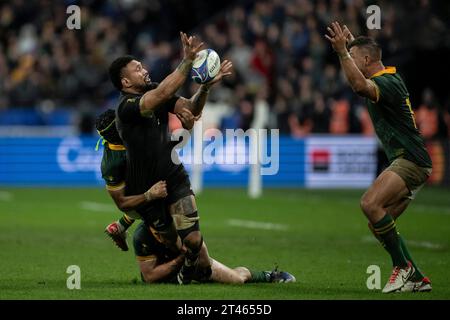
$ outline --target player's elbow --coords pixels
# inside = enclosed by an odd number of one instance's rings
[[[140,273],[142,274],[142,278],[145,283],[151,284],[160,282],[162,280],[155,272],[149,271],[148,271]]]
[[[366,96],[367,92],[367,86],[365,81],[363,82],[357,82],[353,83],[351,87],[352,87],[353,92],[357,94],[358,95],[362,96]]]
[[[126,213],[126,212],[131,210],[134,208],[129,208],[131,207],[127,205],[126,201],[125,201],[121,199],[118,199],[120,200],[116,202],[116,204],[119,210]]]

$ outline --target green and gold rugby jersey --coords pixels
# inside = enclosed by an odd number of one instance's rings
[[[157,231],[150,227],[147,227],[142,221],[136,228],[133,237],[133,245],[135,253],[136,259],[139,261],[144,261],[157,259],[160,263],[164,263],[176,258],[177,255],[174,254],[162,243],[161,238]]]
[[[105,180],[107,190],[113,191],[122,189],[125,185],[126,163],[126,148],[122,145],[116,145],[108,143],[105,143],[102,160],[101,167],[102,178]]]
[[[382,144],[390,163],[397,158],[401,157],[413,162],[419,166],[424,167],[431,167],[432,165],[430,157],[425,147],[424,141],[417,128],[407,89],[400,75],[396,73],[396,67],[388,67],[376,73],[370,78],[376,86],[377,94],[377,98],[375,102],[367,98],[368,110],[374,126],[376,133]]]

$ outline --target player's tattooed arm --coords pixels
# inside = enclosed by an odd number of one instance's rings
[[[185,33],[180,32],[180,35],[183,47],[184,57],[177,69],[164,79],[158,86],[158,87],[145,93],[140,100],[140,111],[142,116],[147,117],[151,116],[156,108],[171,98],[176,92],[185,82],[197,53],[201,50],[203,43],[199,44],[195,37],[189,37],[189,39]]]
[[[189,99],[181,97],[178,100],[175,106],[174,112],[176,113],[180,112],[183,108],[190,110],[194,116],[198,116],[202,111],[206,102],[208,95],[211,86],[220,81],[226,76],[231,75],[231,71],[233,66],[231,61],[224,60],[221,65],[221,69],[214,79],[206,84],[200,85],[196,93]]]
[[[192,68],[193,60],[189,60],[185,58],[184,58],[177,67],[177,71],[178,71],[182,74],[186,76],[188,76]]]

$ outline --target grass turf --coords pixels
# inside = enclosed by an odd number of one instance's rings
[[[365,283],[369,276],[366,272],[368,265],[380,265],[383,287],[391,271],[390,258],[372,238],[365,219],[359,209],[359,199],[363,190],[265,190],[263,198],[256,200],[248,199],[244,190],[209,189],[197,198],[202,228],[211,256],[232,267],[247,266],[254,269],[271,270],[275,264],[297,276],[297,282],[290,284],[249,284],[241,285],[199,284],[186,286],[168,285],[146,285],[141,282],[132,249],[124,254],[103,234],[104,226],[120,216],[104,189],[64,189],[32,188],[0,189],[0,299],[450,299],[450,281],[447,274],[450,269],[450,209],[449,190],[429,187],[423,190],[398,222],[399,230],[408,242],[413,256],[421,268],[433,281],[432,293],[382,295],[379,290],[368,290]],[[66,270],[69,265],[78,265],[81,269],[81,290],[68,290],[66,286],[67,275]],[[251,221],[246,227],[234,225],[232,219]],[[259,225],[252,222],[267,223]]]

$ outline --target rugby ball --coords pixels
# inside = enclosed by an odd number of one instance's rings
[[[200,84],[204,84],[212,80],[217,75],[220,70],[220,59],[218,55],[214,50],[210,49],[205,49],[199,52],[198,52],[196,57],[193,62],[193,66],[191,70],[191,77],[196,83]]]

